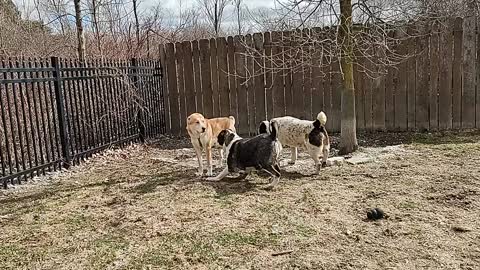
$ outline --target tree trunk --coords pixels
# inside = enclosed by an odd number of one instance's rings
[[[97,0],[92,0],[92,9],[91,13],[92,13],[93,24],[93,28],[95,36],[97,49],[101,57],[103,57],[103,53],[101,45],[101,38],[99,28],[98,18],[97,7]]]
[[[238,35],[242,35],[242,31],[241,18],[241,1],[243,0],[237,0],[236,3],[237,20],[238,30]]]
[[[218,37],[219,27],[219,20],[218,15],[219,17],[218,10],[218,3],[219,2],[215,1],[214,6],[214,25],[215,37]]]
[[[135,24],[136,42],[137,46],[136,47],[136,53],[137,55],[140,49],[141,49],[140,38],[140,29],[138,16],[137,9],[137,0],[133,0],[133,9],[135,20]]]
[[[85,59],[85,40],[82,22],[82,17],[81,13],[80,0],[74,0],[75,16],[77,32],[78,46],[78,56],[80,61],[83,62]]]
[[[353,70],[353,64],[354,54],[352,36],[352,7],[351,0],[340,0],[340,4],[341,20],[338,38],[342,48],[341,65],[343,73],[343,84],[341,96],[341,110],[342,114],[341,129],[341,137],[339,154],[343,155],[351,153],[358,149],[358,145],[356,135],[355,97]]]

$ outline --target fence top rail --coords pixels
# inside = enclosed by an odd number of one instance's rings
[[[0,73],[15,72],[45,72],[54,71],[54,68],[50,67],[39,67],[33,68],[15,67],[10,67],[8,68],[0,68]]]
[[[48,77],[46,78],[32,78],[14,79],[0,79],[0,84],[8,84],[21,83],[25,83],[42,82],[47,82],[52,81],[55,79],[52,77]]]
[[[60,71],[83,71],[104,70],[109,70],[113,71],[118,70],[127,70],[125,69],[134,70],[153,70],[151,69],[160,70],[160,66],[156,67],[140,66],[132,66],[128,65],[130,66],[98,66],[78,67],[60,67]]]

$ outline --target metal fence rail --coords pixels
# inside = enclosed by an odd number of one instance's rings
[[[9,184],[20,183],[30,177],[76,164],[82,159],[111,146],[149,138],[165,133],[164,107],[162,85],[162,71],[159,61],[151,60],[95,60],[83,62],[53,57],[49,59],[9,59],[0,61],[0,155],[1,173],[0,182],[5,188]]]

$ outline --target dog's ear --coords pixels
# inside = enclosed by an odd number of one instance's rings
[[[225,142],[224,142],[227,147],[235,138],[235,133],[229,133],[227,134],[226,135]]]
[[[218,144],[223,146],[225,143],[227,132],[227,130],[222,130],[217,137],[217,140]]]
[[[264,134],[268,133],[268,128],[266,124],[264,123],[266,122],[261,122],[259,128],[258,132],[260,133],[258,134]]]
[[[319,129],[321,126],[321,124],[319,120],[315,120],[313,123],[314,128]]]

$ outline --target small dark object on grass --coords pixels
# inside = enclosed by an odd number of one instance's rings
[[[458,226],[453,226],[452,229],[453,231],[460,232],[468,232],[473,231],[469,228]]]
[[[369,209],[367,212],[367,218],[370,220],[375,220],[382,219],[384,216],[384,211],[379,208],[375,208],[373,209]]]

